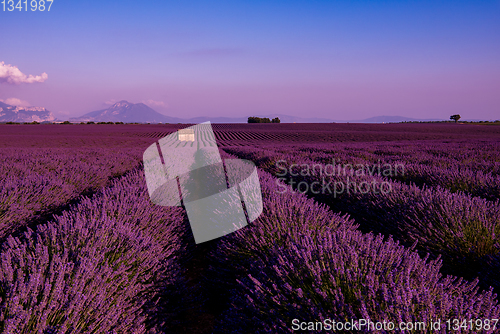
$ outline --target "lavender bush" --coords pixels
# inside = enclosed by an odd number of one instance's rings
[[[473,141],[465,143],[454,143],[416,142],[403,145],[399,142],[350,144],[338,144],[291,147],[277,147],[273,149],[285,154],[292,151],[296,154],[313,161],[325,164],[331,163],[333,157],[338,163],[365,164],[404,164],[404,175],[392,175],[390,178],[408,183],[415,183],[420,186],[439,186],[454,192],[460,191],[465,192],[473,196],[477,196],[492,200],[500,199],[500,157],[497,153],[500,149],[500,145],[496,142]],[[272,149],[272,145],[267,147]]]
[[[134,170],[119,180],[109,181],[133,168],[142,154],[140,146],[126,152],[109,149],[31,149],[0,149],[1,168],[0,191],[0,271],[0,333],[182,333],[213,329],[213,333],[292,333],[293,318],[305,321],[364,319],[374,321],[421,321],[499,318],[500,312],[496,295],[485,287],[500,287],[499,206],[500,145],[495,137],[447,141],[406,141],[412,136],[387,134],[377,138],[401,138],[405,141],[341,143],[332,140],[358,140],[361,131],[331,135],[323,130],[325,143],[318,143],[315,125],[306,126],[309,132],[294,133],[276,129],[278,133],[269,133],[268,128],[253,132],[221,124],[224,146],[239,157],[252,160],[263,170],[258,170],[264,203],[263,214],[247,227],[213,241],[195,246],[183,208],[159,207],[150,202],[142,172]],[[283,159],[289,163],[330,164],[333,158],[339,163],[374,165],[378,163],[405,164],[405,177],[357,175],[350,181],[389,182],[393,190],[386,194],[343,193],[338,196],[296,192],[276,179],[277,161]],[[136,145],[139,138],[146,148],[151,138],[160,138],[172,130],[169,126],[137,126],[133,137],[121,136],[105,142]],[[213,192],[201,183],[191,185],[191,196]],[[310,183],[318,180],[317,176],[299,175],[293,179]],[[463,329],[454,333],[484,333],[493,331]],[[331,176],[326,181],[346,182],[345,176]],[[443,326],[441,331],[422,330],[418,333],[448,332]],[[372,133],[365,133],[360,140],[372,140]],[[450,272],[465,277],[443,276]],[[295,137],[292,145],[282,143]]]
[[[451,273],[473,279],[478,276],[482,278],[481,283],[485,288],[489,286],[500,287],[499,282],[488,273],[500,271],[500,262],[494,260],[500,255],[500,203],[488,201],[459,192],[454,194],[442,188],[420,188],[414,185],[408,185],[398,182],[385,180],[389,182],[392,190],[386,194],[370,192],[363,194],[359,192],[344,193],[334,196],[329,193],[319,194],[307,193],[322,202],[326,203],[335,211],[347,212],[352,215],[365,231],[372,230],[389,235],[393,235],[407,246],[417,241],[417,249],[423,253],[430,252],[435,259],[439,254],[443,257],[445,268]],[[250,148],[236,148],[229,151],[247,159],[252,160],[260,167],[274,173],[278,173],[277,160],[283,160],[289,163],[312,165],[318,163],[301,157],[293,151],[286,153],[277,153],[270,150],[262,151]],[[309,184],[321,180],[319,175],[291,176],[287,174],[286,179]],[[350,180],[357,183],[374,181],[383,182],[384,178],[379,176],[364,175],[358,176],[349,176]],[[347,176],[338,174],[333,176],[324,176],[327,182],[347,184]]]
[[[439,272],[441,261],[423,259],[414,251],[401,246],[391,239],[384,241],[382,236],[365,235],[353,229],[353,222],[334,214],[336,224],[324,224],[321,215],[330,215],[329,211],[298,193],[278,194],[276,180],[266,173],[259,172],[265,201],[263,215],[251,226],[236,232],[221,240],[215,258],[213,271],[227,271],[226,263],[230,263],[233,270],[240,274],[235,278],[238,284],[233,287],[231,307],[216,328],[216,332],[245,333],[292,332],[292,320],[319,321],[329,318],[339,321],[362,318],[373,321],[384,320],[397,322],[404,321],[432,321],[454,317],[499,317],[500,308],[492,291],[479,292],[476,281],[469,283],[451,276],[443,277]],[[225,280],[223,276],[218,283]]]
[[[257,169],[263,200],[263,212],[253,225],[258,226],[259,230],[252,230],[244,228],[231,234],[231,238],[224,238],[220,240],[220,247],[223,249],[227,247],[247,255],[263,252],[270,244],[279,245],[285,244],[296,235],[303,233],[323,233],[324,228],[355,231],[358,226],[346,215],[342,216],[332,212],[324,204],[320,204],[300,193],[289,194],[278,192],[279,188],[275,178],[270,174]],[[226,159],[235,157],[222,152],[221,156]],[[236,242],[244,242],[240,245],[234,244]],[[265,248],[260,248],[263,244]]]
[[[137,153],[122,153],[104,149],[78,149],[70,152],[64,149],[0,149],[0,159],[4,161],[0,168],[0,218],[0,240],[43,212],[65,204],[72,199],[87,191],[95,191],[105,185],[112,176],[120,175],[138,164]]]
[[[500,199],[500,176],[494,176],[490,173],[486,174],[481,171],[474,171],[454,166],[445,169],[438,167],[419,164],[405,164],[405,174],[392,178],[408,183],[414,183],[421,187],[425,185],[435,187],[439,186],[452,192],[463,192],[474,196],[483,198],[494,201]]]
[[[407,164],[417,164],[444,169],[457,168],[464,170],[479,171],[485,174],[500,175],[500,145],[497,139],[482,138],[477,140],[455,141],[410,141],[404,142],[398,141],[380,142],[342,143],[337,142],[326,144],[317,143],[304,145],[285,145],[261,144],[262,147],[283,153],[292,151],[296,154],[300,154],[313,160],[324,163],[331,163],[331,159],[335,158],[339,161],[369,163],[375,163],[379,161],[391,163],[400,162]]]
[[[364,235],[358,231],[330,231],[323,237],[302,235],[299,242],[283,247],[276,247],[275,252],[262,259],[256,261],[247,270],[247,277],[239,280],[239,287],[234,291],[233,308],[226,313],[225,321],[219,325],[219,332],[244,333],[294,333],[292,325],[295,318],[305,322],[317,322],[327,319],[344,322],[354,319],[363,319],[374,322],[392,322],[397,326],[402,322],[425,322],[428,328],[414,332],[422,333],[449,333],[444,324],[440,331],[429,329],[431,321],[450,319],[478,319],[499,318],[500,308],[493,291],[479,292],[476,281],[469,283],[451,276],[443,277],[439,272],[440,262],[423,259],[410,249],[405,248],[390,239],[384,242],[382,236]],[[460,333],[478,333],[477,329],[468,329]],[[374,332],[361,327],[357,332]],[[324,332],[322,329],[308,332]],[[381,333],[391,333],[382,329]],[[494,333],[490,330],[483,333]]]
[[[184,247],[180,241],[183,231],[184,214],[180,208],[159,208],[149,202],[142,173],[135,171],[92,198],[85,198],[80,203],[51,222],[37,227],[36,231],[29,230],[18,238],[9,237],[1,252],[0,286],[2,299],[0,313],[0,327],[6,333],[87,333],[91,332],[136,333],[148,333],[162,327],[162,323],[168,322],[168,314],[163,315],[163,319],[149,319],[154,313],[161,287],[180,283],[181,272],[176,259]]]

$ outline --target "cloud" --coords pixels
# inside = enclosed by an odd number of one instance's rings
[[[14,84],[27,83],[44,82],[48,77],[47,73],[43,73],[37,76],[23,74],[17,67],[9,64],[6,65],[3,61],[0,64],[0,83]]]
[[[157,101],[149,99],[150,100],[144,100],[141,102],[151,107],[167,107],[167,103],[166,105],[163,101]]]
[[[8,98],[4,100],[0,99],[0,102],[3,102],[10,105],[14,106],[27,107],[32,105],[27,101],[22,100],[17,98]]]

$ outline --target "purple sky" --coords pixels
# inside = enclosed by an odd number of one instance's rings
[[[323,117],[338,120],[351,120],[383,115],[397,115],[418,118],[448,119],[451,114],[458,113],[465,119],[500,119],[500,1],[316,1],[273,1],[119,1],[56,1],[49,12],[9,11],[0,5],[0,99],[6,102],[46,107],[62,120],[103,108],[114,101],[145,102],[161,113],[182,118],[200,116],[242,116],[277,113],[306,117]]]

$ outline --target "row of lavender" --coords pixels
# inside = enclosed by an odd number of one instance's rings
[[[440,188],[420,188],[414,185],[408,185],[395,181],[391,181],[376,175],[345,175],[341,173],[330,175],[309,172],[301,174],[304,166],[325,166],[305,158],[292,149],[283,154],[272,150],[265,151],[254,148],[233,148],[226,151],[253,161],[260,167],[269,172],[273,173],[289,183],[293,181],[298,190],[306,192],[317,200],[328,205],[336,212],[346,212],[355,218],[363,231],[373,231],[393,236],[408,247],[417,242],[417,249],[424,254],[428,251],[434,259],[442,255],[445,272],[471,279],[479,277],[484,288],[491,286],[500,288],[500,280],[497,274],[500,270],[500,203],[474,197],[460,192],[452,193]],[[283,172],[284,160],[287,167],[294,166],[291,171]],[[350,191],[345,189],[348,183]]]
[[[185,214],[181,208],[164,208],[153,205],[149,200],[142,172],[135,170],[90,198],[83,198],[75,205],[46,224],[38,225],[35,231],[29,229],[18,237],[9,236],[0,252],[0,329],[5,333],[142,333],[166,332],[173,324],[172,319],[178,319],[179,306],[185,293],[182,271],[178,259],[185,250]]]
[[[500,142],[478,141],[464,143],[458,142],[445,143],[441,142],[387,143],[342,144],[318,145],[311,147],[303,147],[291,148],[295,153],[324,164],[331,164],[334,158],[337,164],[369,164],[376,166],[387,164],[404,166],[404,174],[387,175],[389,178],[407,183],[414,183],[420,186],[442,187],[454,192],[462,191],[472,195],[492,200],[500,199]]]
[[[52,209],[65,204],[69,201],[88,191],[95,191],[106,185],[111,177],[123,174],[138,164],[140,152],[123,152],[106,149],[77,149],[70,151],[66,149],[0,149],[0,176],[0,239],[1,240],[31,220]]]
[[[479,293],[474,285],[439,276],[439,262],[422,260],[416,254],[391,241],[358,232],[350,219],[338,215],[300,194],[278,194],[276,180],[264,173],[260,173],[265,208],[264,215],[253,225],[219,240],[221,248],[214,254],[214,273],[216,285],[235,288],[233,306],[225,315],[216,331],[277,332],[290,332],[293,317],[316,320],[331,317],[341,320],[349,316],[357,318],[403,320],[459,317],[466,318],[490,318],[499,316],[497,303],[492,293]],[[185,230],[184,211],[180,209],[156,207],[150,203],[142,172],[133,172],[93,197],[85,199],[47,224],[39,225],[35,231],[29,230],[19,237],[9,237],[0,253],[0,325],[5,333],[50,332],[54,333],[119,332],[173,332],[169,326],[178,318],[180,297],[187,294],[178,260],[185,251],[185,243],[181,242]],[[227,280],[229,271],[240,280],[237,286]]]
[[[456,166],[474,170],[481,171],[486,174],[500,175],[500,158],[498,154],[500,147],[498,140],[486,139],[469,140],[465,141],[438,141],[374,142],[352,143],[332,143],[324,144],[318,143],[313,145],[295,145],[298,151],[305,152],[314,156],[315,153],[329,153],[330,157],[340,157],[344,156],[351,161],[353,159],[360,158],[361,162],[383,160],[389,162],[403,161],[407,163],[411,162],[444,168],[448,168]]]
[[[432,321],[451,319],[491,319],[500,317],[500,308],[493,292],[479,292],[476,281],[471,283],[449,276],[444,278],[439,272],[441,266],[440,261],[421,257],[415,252],[379,235],[363,234],[348,216],[341,216],[302,194],[280,191],[286,186],[267,173],[258,170],[264,202],[264,211],[256,221],[248,226],[219,240],[217,249],[212,253],[211,273],[213,288],[217,293],[231,295],[231,305],[218,322],[215,333],[292,333],[304,322],[315,322],[315,329],[307,332],[322,332],[319,322],[326,325],[332,321],[343,323],[356,319],[364,319],[375,323],[384,320],[393,324],[423,322],[428,325],[422,333],[451,332],[443,325],[440,330],[431,330],[429,326]],[[493,332],[493,327],[483,328],[475,327],[456,331],[462,333]],[[367,327],[358,328],[358,332],[371,332]]]

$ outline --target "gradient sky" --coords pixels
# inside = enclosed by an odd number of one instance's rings
[[[49,12],[3,11],[0,3],[0,61],[17,67],[23,74],[36,76],[47,72],[48,79],[41,83],[0,83],[0,100],[19,99],[28,104],[46,107],[62,120],[100,109],[115,101],[145,102],[161,113],[182,118],[200,116],[245,116],[277,113],[307,117],[323,117],[338,120],[351,120],[383,115],[448,119],[451,114],[458,113],[465,119],[500,119],[500,0],[480,1],[320,1],[266,0],[238,1],[69,1],[55,0]]]

